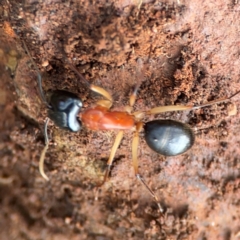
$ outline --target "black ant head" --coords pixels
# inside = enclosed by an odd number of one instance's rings
[[[34,67],[37,73],[37,80],[40,96],[43,102],[48,108],[48,116],[58,127],[75,132],[79,131],[82,125],[81,121],[78,119],[78,115],[82,107],[82,101],[74,94],[70,92],[62,90],[57,90],[52,93],[48,102],[46,98],[42,86],[42,77],[38,68],[36,64],[33,60],[25,43],[23,41],[24,48],[26,52],[29,56]],[[85,78],[70,64],[68,60],[67,61],[68,65],[73,69],[84,82],[88,85],[90,85]],[[46,138],[47,140],[47,133],[45,133]]]
[[[55,90],[51,95],[49,103],[48,117],[59,127],[74,132],[76,132],[80,130],[82,125],[81,121],[78,119],[78,115],[82,107],[82,101],[74,94],[70,92],[62,90]]]

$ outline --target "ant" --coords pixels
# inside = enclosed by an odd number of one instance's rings
[[[144,185],[156,202],[159,208],[160,212],[164,211],[156,195],[146,182],[139,172],[138,165],[138,159],[139,133],[144,130],[144,137],[147,144],[153,151],[165,156],[174,156],[182,154],[188,150],[193,146],[195,138],[193,130],[186,124],[175,120],[165,119],[159,119],[143,123],[142,119],[146,116],[158,114],[171,111],[176,111],[193,110],[224,102],[229,101],[235,96],[240,93],[240,91],[228,97],[207,102],[207,103],[195,106],[193,105],[176,105],[160,106],[144,111],[139,111],[133,112],[132,110],[136,100],[138,90],[140,86],[136,85],[130,97],[129,106],[125,106],[125,111],[111,111],[113,99],[110,93],[104,89],[98,86],[89,83],[67,59],[66,62],[68,65],[88,87],[91,90],[101,95],[106,99],[97,101],[95,106],[89,108],[81,111],[82,106],[82,102],[80,98],[71,92],[60,90],[56,90],[52,93],[49,103],[46,99],[42,87],[42,80],[40,72],[37,66],[33,60],[27,48],[24,42],[24,47],[32,62],[37,73],[38,81],[38,86],[41,98],[48,109],[48,117],[45,123],[44,129],[45,145],[40,157],[39,166],[40,173],[44,179],[49,180],[44,171],[44,160],[46,152],[48,148],[49,142],[47,129],[49,118],[59,127],[74,132],[81,131],[82,125],[89,129],[97,131],[104,130],[117,130],[118,132],[111,150],[106,169],[103,181],[98,187],[102,186],[108,179],[114,158],[116,152],[120,144],[123,137],[124,131],[129,131],[133,132],[132,149],[132,158],[133,166],[136,178]]]

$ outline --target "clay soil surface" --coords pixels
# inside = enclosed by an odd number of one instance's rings
[[[188,151],[177,157],[164,157],[154,152],[146,145],[142,131],[138,154],[140,172],[157,196],[165,211],[161,215],[156,203],[148,192],[135,177],[132,165],[131,149],[132,133],[127,131],[117,152],[109,181],[101,187],[101,191],[97,195],[96,186],[102,180],[108,156],[116,135],[114,131],[91,131],[85,128],[76,134],[57,128],[51,121],[49,128],[50,146],[45,158],[45,171],[50,181],[43,179],[38,170],[38,163],[44,144],[43,128],[47,113],[46,107],[40,98],[37,82],[37,73],[23,47],[25,42],[42,75],[44,92],[47,96],[57,89],[68,90],[82,98],[84,110],[102,97],[90,91],[85,84],[66,64],[67,58],[89,82],[104,88],[112,94],[114,101],[113,109],[121,110],[128,104],[131,91],[136,84],[141,84],[134,110],[146,110],[160,105],[192,104],[196,105],[235,94],[240,88],[240,2],[231,0],[190,0],[140,1],[114,0],[74,0],[18,1],[0,0],[0,107],[1,111],[0,134],[0,240],[33,240],[67,239],[109,240],[118,239],[209,239],[236,240],[240,238],[240,94],[233,97],[230,101],[191,111],[172,112],[146,117],[145,121],[158,118],[178,120],[189,124],[196,133],[195,145]]]

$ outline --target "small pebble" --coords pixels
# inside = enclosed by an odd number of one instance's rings
[[[49,64],[48,60],[46,60],[42,63],[42,67],[47,67]]]

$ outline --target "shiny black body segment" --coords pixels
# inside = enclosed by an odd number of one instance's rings
[[[50,107],[48,111],[48,116],[58,127],[75,132],[79,131],[81,129],[81,125],[82,125],[78,118],[78,113],[80,112],[82,105],[82,101],[74,94],[70,92],[61,90],[57,90],[52,93],[49,103]]]
[[[191,148],[194,143],[195,137],[192,129],[188,125],[178,121],[172,120],[166,120],[162,119],[160,120],[156,120],[148,122],[144,125],[145,135],[145,139],[149,147],[156,152],[162,155],[167,156],[173,156],[181,154]]]

